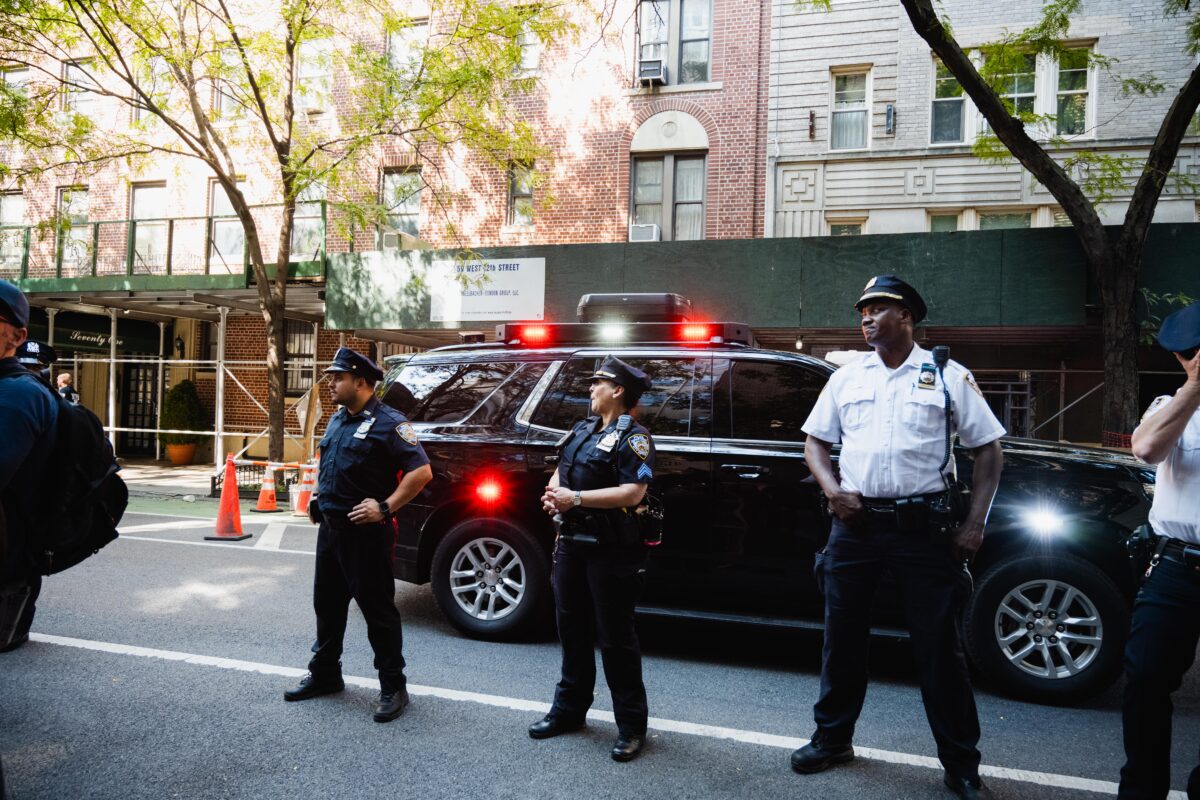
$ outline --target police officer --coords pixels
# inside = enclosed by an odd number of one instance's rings
[[[43,381],[47,386],[53,389],[50,382],[50,368],[57,360],[57,353],[53,347],[45,343],[35,340],[27,339],[18,349],[16,355],[17,361]]]
[[[80,401],[80,395],[73,385],[73,375],[69,372],[63,372],[58,375],[57,380],[57,390],[67,401],[73,405],[79,405]]]
[[[332,399],[343,407],[334,414],[320,443],[318,490],[309,511],[319,525],[314,582],[314,607],[317,619],[317,636],[307,674],[296,688],[285,692],[285,700],[296,701],[344,690],[340,661],[350,599],[354,598],[365,619],[382,690],[372,718],[383,723],[399,717],[409,701],[406,685],[401,618],[394,601],[392,565],[395,529],[393,515],[419,493],[432,477],[428,459],[406,417],[376,399],[373,388],[383,373],[371,360],[348,348],[339,348],[329,369]]]
[[[1141,588],[1135,603],[1125,657],[1126,685],[1123,706],[1124,743],[1127,760],[1121,771],[1118,798],[1133,800],[1160,800],[1169,794],[1171,769],[1172,693],[1180,687],[1183,677],[1193,662],[1200,637],[1200,413],[1200,303],[1195,303],[1165,318],[1157,338],[1160,345],[1174,354],[1186,373],[1186,382],[1172,395],[1155,399],[1132,435],[1133,454],[1150,464],[1157,464],[1156,488],[1148,521],[1157,537],[1148,577]],[[1188,798],[1200,798],[1200,765],[1192,770],[1188,784]]]
[[[628,414],[651,384],[645,373],[611,356],[604,359],[591,378],[590,402],[593,415],[574,426],[561,442],[561,459],[542,498],[543,510],[555,516],[559,534],[555,546],[552,582],[556,603],[556,620],[562,648],[562,671],[549,714],[529,728],[531,738],[544,739],[582,728],[592,702],[596,675],[594,647],[598,641],[618,729],[618,738],[609,755],[618,762],[633,760],[644,747],[648,712],[639,645],[634,625],[634,608],[642,589],[646,550],[631,521],[631,511],[642,502],[654,473],[654,445],[649,433]]]
[[[22,292],[12,283],[0,280],[0,432],[0,499],[7,522],[8,553],[0,566],[0,594],[7,596],[1,606],[11,609],[19,607],[23,610],[18,618],[0,620],[0,653],[14,649],[27,642],[41,581],[29,558],[32,534],[36,529],[37,509],[43,498],[42,487],[50,485],[47,463],[55,443],[58,405],[48,389],[15,358],[17,351],[26,342],[29,306]]]
[[[976,798],[983,788],[979,776],[979,723],[955,617],[969,579],[964,564],[981,546],[987,515],[999,481],[1002,459],[998,438],[1005,434],[967,369],[950,360],[940,369],[931,352],[914,345],[914,327],[926,317],[926,305],[915,289],[893,275],[872,278],[857,303],[864,338],[875,351],[835,372],[805,422],[806,461],[826,497],[834,519],[828,545],[816,556],[815,572],[825,596],[825,628],[820,693],[814,708],[816,727],[811,742],[793,753],[790,764],[799,773],[813,773],[853,759],[852,735],[865,698],[871,609],[881,575],[889,570],[897,584],[912,642],[927,716],[945,772],[944,784],[962,798]],[[948,391],[953,429],[975,458],[970,510],[946,538],[935,535],[948,504],[955,461],[947,455],[946,404]],[[842,444],[838,477],[832,464],[831,447]]]

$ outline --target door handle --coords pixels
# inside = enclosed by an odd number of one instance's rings
[[[769,467],[753,465],[731,464],[721,464],[720,468],[722,472],[735,474],[739,478],[749,480],[756,480],[769,474],[770,470]]]
[[[543,463],[547,465],[556,464],[559,460],[559,456],[555,454],[553,455],[544,455],[542,459]]]

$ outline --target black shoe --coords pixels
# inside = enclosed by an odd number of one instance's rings
[[[345,686],[344,682],[340,675],[335,678],[329,677],[319,678],[308,672],[296,688],[285,691],[284,696],[285,701],[300,701],[323,695],[344,691]]]
[[[948,789],[964,800],[980,800],[991,796],[979,778],[970,779],[953,776],[947,772],[944,776],[944,783]]]
[[[851,744],[837,745],[828,745],[815,738],[810,743],[793,752],[790,759],[792,769],[798,773],[809,774],[820,772],[832,766],[846,763],[856,758]]]
[[[610,753],[613,760],[620,762],[628,762],[635,758],[642,750],[645,743],[644,736],[640,735],[631,735],[629,736],[622,734],[618,738]]]
[[[388,722],[400,716],[410,699],[405,688],[398,691],[381,691],[378,703],[374,711],[373,718],[376,722]]]
[[[15,637],[6,645],[0,648],[0,653],[6,653],[17,649],[29,641],[29,634],[27,633]]]
[[[582,729],[585,725],[584,720],[573,721],[548,713],[543,719],[530,726],[528,730],[529,736],[534,739],[545,739]]]

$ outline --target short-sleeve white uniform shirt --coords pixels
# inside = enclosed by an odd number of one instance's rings
[[[1194,544],[1200,544],[1200,409],[1193,414],[1180,438],[1157,468],[1154,498],[1149,516],[1150,524],[1156,533]],[[1173,395],[1156,398],[1144,415],[1143,420],[1162,410],[1173,400]]]
[[[942,377],[934,375],[931,383],[932,353],[915,345],[904,363],[892,371],[875,352],[840,368],[828,382],[803,427],[805,433],[833,444],[842,443],[839,464],[842,488],[872,498],[898,498],[941,491],[946,487],[938,469],[945,455],[945,404]],[[965,447],[974,449],[1002,437],[1006,432],[989,407],[970,372],[953,360],[944,367],[945,386],[950,392],[953,430]]]

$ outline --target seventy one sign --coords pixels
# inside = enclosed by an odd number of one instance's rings
[[[478,259],[466,261],[436,260],[427,276],[427,282],[430,298],[430,322],[459,322],[525,320],[540,320],[544,318],[545,287],[545,258],[518,258],[514,259]]]

